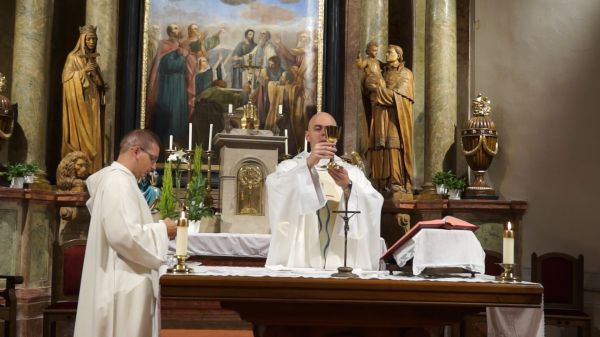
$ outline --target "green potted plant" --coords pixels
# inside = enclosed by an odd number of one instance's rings
[[[38,171],[38,166],[35,162],[33,163],[22,163],[8,164],[7,169],[5,173],[11,182],[10,187],[15,188],[23,188],[24,182],[31,183],[33,182],[33,175]]]
[[[443,195],[447,195],[448,191],[447,183],[454,175],[451,170],[448,171],[439,171],[435,173],[432,179],[432,183],[436,186],[436,190],[437,194]]]
[[[193,159],[193,166],[187,188],[187,207],[188,209],[187,216],[190,221],[190,226],[189,230],[193,232],[199,232],[200,222],[202,218],[212,218],[214,214],[214,210],[210,207],[204,205],[204,199],[207,192],[206,189],[206,180],[202,173],[202,155],[203,151],[201,147],[196,146]]]
[[[449,199],[455,200],[459,200],[461,199],[460,195],[465,186],[465,182],[462,178],[458,178],[454,176],[451,177],[451,178],[447,180],[446,185],[448,189]]]

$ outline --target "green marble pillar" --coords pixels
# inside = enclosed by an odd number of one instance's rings
[[[424,177],[425,189],[430,187],[433,174],[443,169],[443,162],[454,141],[454,130],[457,119],[457,63],[456,30],[456,0],[426,0],[425,39],[425,108]]]
[[[11,145],[24,153],[19,153],[19,157],[25,157],[27,161],[36,161],[44,171],[45,169],[46,135],[47,122],[49,58],[52,23],[53,0],[17,0],[15,12],[15,28],[13,54],[13,64],[11,100],[19,105],[18,123],[24,134],[24,139],[11,140]]]
[[[377,42],[380,46],[378,58],[383,61],[385,60],[385,49],[388,43],[388,11],[389,9],[388,0],[361,0],[361,17],[360,26],[361,30],[359,47],[362,55],[364,55],[364,51],[367,43],[371,41]]]
[[[86,23],[97,27],[97,34],[98,38],[97,51],[100,55],[97,60],[103,75],[104,81],[108,84],[109,88],[105,95],[106,102],[104,118],[104,127],[102,131],[104,136],[103,163],[110,163],[113,159],[115,103],[117,68],[118,40],[118,0],[87,0],[86,5]]]

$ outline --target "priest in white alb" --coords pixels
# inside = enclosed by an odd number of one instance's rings
[[[154,134],[146,130],[134,130],[127,134],[121,142],[119,157],[115,162],[88,178],[87,183],[90,196],[87,204],[91,217],[79,296],[74,337],[105,337],[109,336],[138,337],[158,336],[158,276],[157,271],[167,250],[169,237],[176,234],[176,223],[166,218],[164,222],[154,223],[150,210],[137,184],[137,179],[146,175],[150,170],[154,170],[159,153],[159,140]]]
[[[319,112],[311,118],[305,136],[311,146],[311,152],[302,152],[292,159],[281,162],[275,171],[267,177],[268,216],[272,234],[266,266],[298,267],[334,269],[344,265],[344,222],[339,213],[333,213],[334,209],[340,211],[345,210],[345,200],[348,199],[348,211],[361,211],[350,219],[348,237],[347,266],[363,270],[378,270],[381,253],[380,232],[380,217],[383,198],[372,186],[370,182],[359,168],[345,162],[336,156],[336,144],[328,142],[325,136],[325,126],[336,125],[335,119],[329,113]],[[339,166],[336,168],[327,168],[327,164],[332,157]]]

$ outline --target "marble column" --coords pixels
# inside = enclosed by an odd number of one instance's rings
[[[425,114],[424,173],[425,191],[430,190],[432,177],[434,173],[443,169],[444,160],[454,142],[454,131],[457,119],[457,63],[456,30],[456,0],[426,0],[425,41]]]
[[[37,162],[42,170],[45,170],[46,137],[48,98],[50,38],[51,38],[53,9],[54,0],[17,0],[15,8],[15,28],[14,35],[11,100],[19,105],[18,124],[23,131],[23,137],[13,137],[10,146],[16,149],[17,157],[28,162]]]
[[[359,47],[362,55],[364,56],[364,51],[367,43],[371,41],[377,42],[380,46],[378,57],[381,60],[385,60],[385,47],[388,43],[388,15],[389,7],[388,0],[361,0],[361,9],[362,13],[360,23],[360,29],[361,33],[360,38],[360,43]]]
[[[97,51],[100,55],[97,60],[101,70],[105,82],[110,87],[105,96],[106,104],[105,108],[103,133],[104,153],[103,163],[110,163],[114,158],[113,150],[114,138],[115,102],[117,70],[118,42],[118,0],[88,0],[86,3],[86,24],[97,26],[97,34],[98,38]]]

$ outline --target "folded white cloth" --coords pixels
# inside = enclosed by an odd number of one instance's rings
[[[426,268],[443,268],[454,267],[463,268],[473,272],[485,273],[485,253],[478,240],[472,231],[466,230],[426,229],[422,229],[411,239],[394,253],[394,257],[397,263],[400,267],[405,265],[407,261],[413,258],[413,275],[419,275]]]

